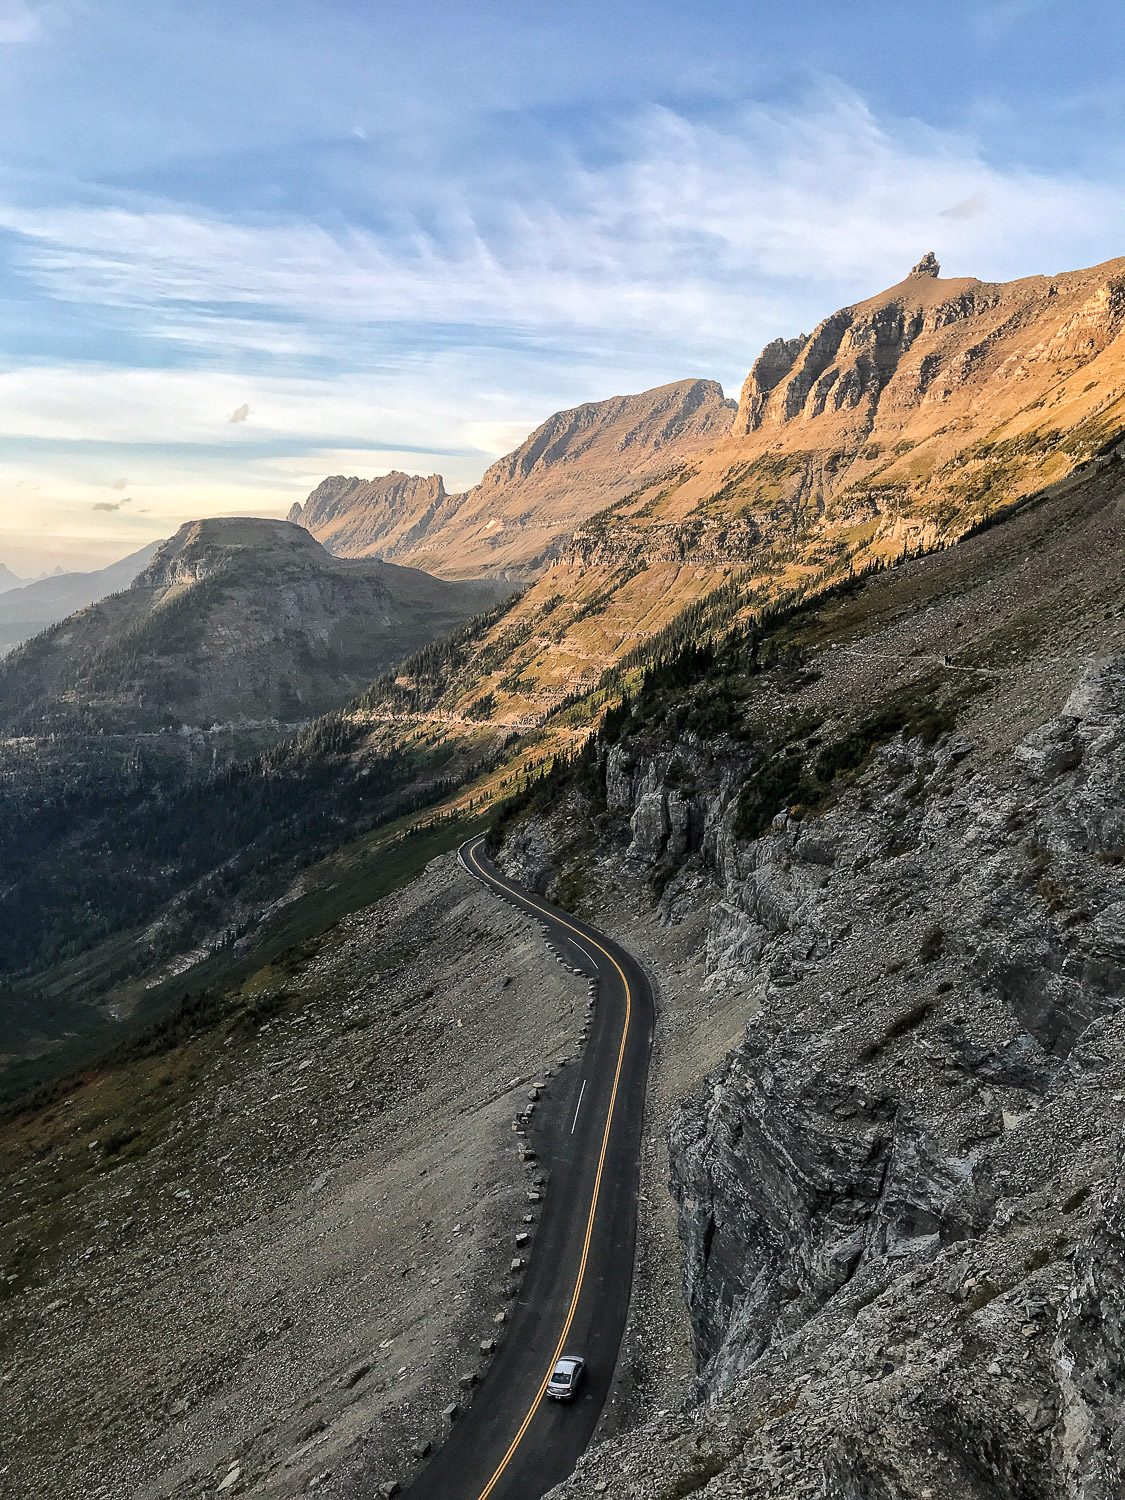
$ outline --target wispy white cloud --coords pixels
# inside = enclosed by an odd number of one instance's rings
[[[42,16],[25,0],[0,0],[0,44],[14,45],[37,40],[43,33]]]
[[[471,390],[470,375],[461,362],[436,360],[430,370],[386,378],[338,373],[332,379],[278,374],[254,377],[253,422],[249,432],[232,434],[228,415],[247,386],[246,375],[205,370],[125,369],[99,365],[49,365],[0,370],[0,437],[56,444],[61,457],[67,445],[97,443],[115,445],[106,462],[125,465],[130,444],[141,448],[180,445],[222,449],[228,466],[241,451],[252,464],[255,450],[246,443],[292,444],[294,449],[366,441],[389,451],[468,456],[469,464],[482,467],[488,460],[468,432],[473,423],[488,423],[497,405],[510,399],[488,388]],[[103,487],[115,481],[113,470],[100,481]]]
[[[592,355],[625,345],[697,364],[702,355],[722,370],[751,361],[758,343],[844,298],[876,290],[901,275],[933,243],[949,271],[1004,277],[1100,257],[1123,240],[1125,197],[1120,185],[990,167],[970,141],[909,122],[880,122],[855,93],[832,87],[801,111],[745,107],[703,122],[663,109],[647,110],[625,133],[622,159],[596,169],[576,167],[546,192],[539,183],[500,213],[474,202],[469,189],[446,202],[439,227],[384,236],[365,228],[333,229],[305,220],[239,222],[174,206],[0,208],[0,225],[15,237],[15,257],[23,273],[53,298],[115,308],[157,339],[186,343],[214,355],[248,349],[287,361],[317,354],[361,366],[393,362],[412,338],[513,339],[512,367],[520,363],[520,342],[575,347],[593,338]]]

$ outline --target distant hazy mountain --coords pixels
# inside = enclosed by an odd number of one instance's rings
[[[18,644],[77,611],[129,586],[140,572],[154,557],[161,543],[156,542],[102,569],[88,572],[56,573],[30,583],[18,579],[0,563],[0,655]]]
[[[389,666],[482,609],[496,597],[495,584],[447,582],[375,559],[334,558],[304,529],[281,520],[225,519],[189,523],[156,549],[130,586],[70,616],[8,656],[0,669],[0,724],[22,734],[58,729],[124,733],[305,719],[338,705]]]

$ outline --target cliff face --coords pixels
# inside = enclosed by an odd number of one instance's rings
[[[318,556],[316,544],[306,532],[285,522],[254,518],[226,518],[187,522],[172,537],[160,544],[151,560],[133,579],[132,587],[160,595],[167,591],[200,582],[242,559],[254,556],[261,562],[272,561],[282,566],[295,560],[310,560]]]
[[[921,407],[952,403],[959,413],[970,413],[987,400],[995,417],[1038,400],[1059,376],[1099,358],[1118,336],[1125,316],[1125,266],[1121,262],[1053,278],[1035,277],[1008,284],[986,284],[972,278],[941,280],[936,262],[928,257],[900,284],[874,298],[834,313],[806,337],[772,343],[755,364],[743,387],[734,432],[740,436],[824,418],[822,429],[841,432],[897,421],[903,423]]]
[[[517,449],[491,466],[478,486],[461,495],[447,496],[439,475],[424,479],[394,473],[372,481],[328,479],[315,491],[295,518],[338,555],[395,558],[448,578],[488,574],[523,580],[541,570],[580,523],[643,483],[670,472],[690,456],[727,433],[735,409],[715,381],[686,380],[635,395],[594,402],[552,415]]]
[[[810,335],[772,341],[755,362],[743,387],[731,433],[661,491],[641,491],[619,507],[619,519],[653,525],[702,516],[753,517],[765,534],[815,532],[824,543],[866,554],[951,539],[1011,502],[1066,474],[1114,438],[1125,422],[1125,262],[1115,260],[1091,269],[1003,284],[942,278],[931,254],[898,286],[828,316]]]
[[[684,670],[659,677],[599,751],[581,789],[554,791],[557,812],[517,829],[505,845],[509,866],[548,886],[561,876],[589,892],[630,890],[671,926],[702,906],[709,911],[697,1027],[708,1027],[708,996],[743,1005],[745,1036],[682,1103],[667,1138],[698,1372],[684,1405],[591,1452],[559,1496],[589,1495],[607,1480],[624,1500],[737,1494],[760,1500],[937,1500],[1110,1500],[1125,1484],[1125,1447],[1115,1391],[1123,1363],[1121,1140],[1125,1117],[1125,635],[1119,604],[1124,511],[1115,470],[947,552],[899,568]]]
[[[673,1190],[680,1208],[687,1294],[700,1370],[699,1394],[773,1412],[738,1473],[751,1495],[868,1495],[910,1495],[1108,1497],[1125,1477],[1120,1415],[1110,1398],[1125,1354],[1122,1337],[1120,1188],[1125,1031],[1121,1023],[1125,890],[1112,862],[1125,848],[1125,655],[1088,667],[1060,711],[990,772],[967,774],[973,748],[957,737],[932,749],[907,741],[878,756],[862,786],[815,830],[785,817],[749,850],[733,839],[722,793],[701,811],[701,840],[712,839],[719,878],[707,960],[715,984],[747,986],[753,997],[745,1041],[682,1109],[669,1138]],[[657,821],[645,790],[631,806],[639,859]],[[669,789],[668,836],[675,833],[675,791]]]

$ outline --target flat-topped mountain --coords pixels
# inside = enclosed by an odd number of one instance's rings
[[[238,518],[189,522],[158,550],[130,587],[71,616],[18,649],[0,665],[0,721],[11,734],[84,727],[128,733],[306,719],[336,706],[400,658],[478,612],[496,595],[488,585],[450,583],[373,559],[334,558],[305,530],[288,522]]]
[[[639,485],[666,476],[728,432],[735,410],[716,381],[684,380],[640,393],[586,404],[550,416],[517,450],[492,464],[476,487],[461,495],[447,495],[440,476],[414,477],[396,472],[368,481],[337,476],[324,481],[302,506],[289,514],[340,555],[376,555],[418,565],[446,578],[490,574],[524,579],[542,569],[577,526]]]

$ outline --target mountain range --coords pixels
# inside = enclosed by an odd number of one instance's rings
[[[325,480],[288,518],[305,526],[333,551],[346,556],[381,556],[423,567],[441,576],[463,577],[487,574],[522,580],[536,575],[557,556],[561,544],[582,524],[610,503],[670,473],[688,457],[709,447],[728,429],[736,409],[713,380],[685,380],[638,394],[590,403],[552,415],[514,451],[490,466],[479,484],[464,494],[447,494],[441,475],[411,476],[396,472],[368,481],[337,476]]]
[[[1123,428],[1125,262],[1005,284],[943,279],[930,255],[894,288],[828,316],[811,334],[774,341],[753,362],[736,405],[711,381],[689,380],[555,414],[464,495],[449,495],[440,476],[326,479],[288,522],[219,521],[189,524],[150,558],[131,586],[28,641],[0,667],[11,855],[23,873],[0,898],[0,926],[22,986],[132,920],[149,922],[178,890],[177,922],[130,951],[164,955],[188,932],[195,943],[220,905],[210,876],[246,845],[246,818],[259,819],[253,880],[243,879],[239,922],[253,924],[279,883],[344,834],[436,799],[452,815],[502,800],[555,760],[575,755],[605,714],[669,651],[743,627],[770,610],[955,541],[1100,469]],[[38,801],[72,851],[65,881],[58,874],[56,839],[26,844],[30,766]],[[173,804],[200,832],[181,870],[152,830]],[[106,861],[119,868],[120,913],[92,912],[85,894]],[[93,959],[86,979],[69,970],[68,993],[117,982],[129,955],[118,952],[109,970]],[[124,838],[159,846],[159,880]],[[286,725],[329,715],[288,740]],[[187,886],[205,896],[196,916]]]
[[[0,1341],[10,1413],[4,1460],[20,1493],[331,1495],[400,1494],[450,1431],[509,1442],[496,1391],[512,1338],[553,1223],[567,1226],[580,1285],[602,1192],[636,1209],[636,1257],[600,1223],[630,1322],[588,1387],[617,1371],[602,1430],[555,1497],[741,1495],[750,1500],[1107,1500],[1124,1492],[1125,1260],[1125,261],[1007,284],[944,279],[930,254],[900,283],[760,352],[734,404],[713,382],[690,380],[556,414],[462,496],[435,475],[326,479],[288,521],[189,522],[116,591],[33,637],[0,663],[0,1129],[8,1215],[0,1216]],[[627,947],[660,986],[648,1087],[636,1175],[613,1164],[612,1119],[631,1023],[612,1021],[599,935]],[[583,944],[542,952],[538,902],[496,902],[452,851],[479,833],[501,872],[589,923]],[[585,1244],[556,1166],[558,1143],[587,1157],[593,1196]]]
[[[560,540],[513,608],[459,649],[457,669],[415,691],[396,683],[362,717],[374,747],[403,732],[399,716],[405,707],[425,738],[536,733],[532,760],[565,750],[582,737],[585,709],[559,710],[590,695],[591,712],[603,679],[688,611],[727,611],[733,590],[743,613],[921,550],[944,546],[1096,459],[1121,430],[1125,405],[1125,366],[1120,335],[1125,319],[1125,262],[1005,284],[942,279],[929,255],[897,286],[826,318],[811,334],[774,342],[754,361],[733,414],[713,388],[706,434],[692,432],[687,453],[665,435],[660,476],[638,476],[624,496],[617,476],[601,492],[603,504]],[[536,462],[561,496],[570,474],[565,446],[544,448]],[[406,559],[439,552],[448,532],[439,513],[425,523]],[[375,550],[385,511],[375,502],[362,516]],[[630,399],[635,410],[651,411],[660,391]],[[513,454],[489,472],[520,475]],[[570,430],[567,412],[539,430]],[[346,496],[333,524],[345,524]],[[411,530],[399,514],[399,536]]]
[[[326,479],[291,516],[341,554],[392,556],[444,575],[520,570],[534,575],[581,548],[587,561],[601,534],[656,539],[689,555],[713,536],[730,556],[732,540],[746,553],[787,525],[794,533],[816,526],[824,544],[852,556],[893,555],[904,547],[952,539],[999,507],[1065,473],[1116,431],[1123,400],[1121,354],[1115,343],[1125,315],[1125,260],[1114,260],[1088,270],[1003,284],[942,277],[931,253],[896,287],[827,316],[810,334],[774,340],[754,361],[735,408],[713,381],[686,381],[557,413],[464,495],[447,495],[442,478]]]

